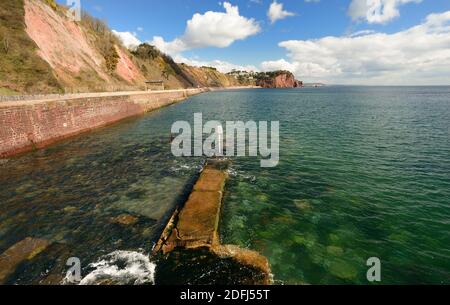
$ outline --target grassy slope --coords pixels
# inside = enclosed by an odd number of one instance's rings
[[[61,87],[54,75],[51,68],[48,63],[39,57],[36,52],[37,48],[36,44],[29,38],[25,31],[24,16],[24,7],[23,0],[0,0],[0,87],[2,93],[11,94],[15,92],[25,93],[40,92],[61,92]]]
[[[132,59],[136,65],[141,71],[147,80],[160,80],[164,81],[166,89],[172,89],[185,88],[192,87],[189,81],[188,81],[176,72],[173,68],[170,63],[167,62],[167,58],[161,54],[153,58],[143,58],[136,55],[131,54]]]
[[[234,78],[226,76],[225,74],[219,72],[213,68],[203,67],[194,67],[186,65],[181,65],[186,74],[190,75],[194,79],[197,81],[197,85],[203,87],[226,87],[239,85],[237,81]]]

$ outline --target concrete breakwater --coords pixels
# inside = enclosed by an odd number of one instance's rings
[[[165,260],[169,263],[163,261],[161,265],[168,264],[175,259],[179,260],[169,268],[176,271],[180,276],[186,273],[188,278],[179,280],[181,285],[187,282],[203,284],[207,283],[222,284],[251,284],[266,285],[271,283],[271,273],[268,259],[256,252],[233,245],[222,245],[220,241],[219,225],[223,194],[227,177],[228,160],[210,159],[205,166],[186,203],[175,211],[172,216],[153,250],[154,255],[160,253],[166,256]],[[214,275],[203,282],[195,282],[195,270],[189,269],[187,259],[196,262],[193,264],[210,265],[212,269],[216,269],[221,276]],[[197,278],[208,277],[203,274]]]
[[[44,147],[57,141],[104,126],[172,104],[185,99],[190,96],[204,92],[209,89],[199,89],[135,92],[96,93],[65,96],[34,100],[0,102],[0,158],[6,157]]]

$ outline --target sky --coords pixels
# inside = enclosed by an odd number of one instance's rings
[[[132,0],[122,1],[100,0],[81,0],[82,9],[105,21],[130,49],[142,42],[147,42],[156,46],[179,62],[202,66],[214,66],[224,73],[237,69],[264,71],[283,69],[293,72],[298,79],[307,82],[321,82],[329,84],[394,85],[450,85],[450,0],[231,0],[222,2],[207,0]],[[61,4],[67,0],[58,0]]]

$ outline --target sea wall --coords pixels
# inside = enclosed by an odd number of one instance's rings
[[[8,157],[20,153],[44,147],[57,141],[110,124],[163,107],[182,100],[188,97],[206,91],[203,89],[189,89],[185,90],[176,90],[152,92],[104,93],[82,95],[30,101],[0,102],[0,158]]]

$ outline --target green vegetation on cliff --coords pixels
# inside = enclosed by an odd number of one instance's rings
[[[111,31],[105,22],[88,14],[87,12],[82,12],[81,25],[86,32],[88,33],[90,40],[95,48],[98,50],[103,57],[105,61],[105,66],[106,70],[109,74],[113,75],[117,67],[119,60],[119,54],[117,53],[116,46],[121,44],[119,40]],[[48,1],[54,1],[52,0],[45,0]]]
[[[274,78],[281,75],[285,74],[293,77],[293,75],[290,71],[282,70],[276,70],[278,71],[261,72],[255,73],[255,79],[258,80],[262,80]]]
[[[196,82],[187,75],[184,72],[176,62],[169,56],[163,53],[155,47],[144,42],[135,49],[131,51],[132,58],[147,80],[163,80],[167,89],[190,87],[196,87]]]

